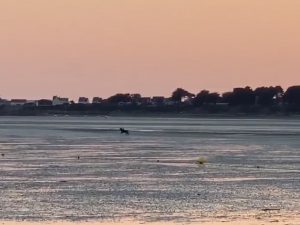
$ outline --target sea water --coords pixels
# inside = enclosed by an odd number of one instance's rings
[[[0,219],[5,220],[120,220],[128,218],[144,221],[170,221],[194,220],[216,216],[224,216],[268,208],[278,209],[298,213],[300,208],[300,119],[245,119],[199,118],[152,118],[98,117],[0,117]],[[130,135],[119,134],[119,127],[129,129]],[[202,165],[197,164],[198,157],[205,161]]]

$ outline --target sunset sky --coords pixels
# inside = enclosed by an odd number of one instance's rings
[[[107,97],[118,92],[142,93],[144,95],[168,95],[179,86],[195,93],[203,89],[222,92],[240,86],[281,85],[285,88],[291,85],[300,84],[300,0],[294,0],[0,0],[0,98],[50,98],[54,95],[67,96],[76,100],[78,96],[98,96]]]

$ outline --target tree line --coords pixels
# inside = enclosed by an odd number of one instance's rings
[[[48,100],[40,100],[38,106],[30,104],[26,104],[22,107],[12,107],[4,105],[0,106],[0,115],[38,115],[61,114],[78,115],[87,114],[91,115],[129,112],[130,113],[142,113],[143,116],[146,113],[180,113],[203,114],[234,114],[238,113],[249,114],[264,114],[275,113],[279,114],[300,113],[300,85],[290,87],[285,90],[280,86],[260,87],[253,89],[249,86],[240,88],[235,88],[231,91],[220,94],[217,92],[211,92],[207,90],[202,90],[195,94],[188,91],[182,88],[177,88],[172,92],[170,97],[143,97],[139,94],[119,93],[105,99],[97,98],[99,102],[91,104],[79,104],[71,101],[70,104],[56,105],[52,105],[52,101]]]
[[[202,106],[206,104],[211,104],[224,103],[230,106],[249,105],[253,105],[268,106],[276,104],[291,104],[300,105],[300,86],[293,86],[289,87],[285,92],[281,86],[260,87],[253,89],[248,86],[243,88],[234,88],[233,91],[227,92],[220,94],[217,92],[211,92],[207,90],[203,90],[196,94],[190,92],[182,88],[178,88],[173,92],[168,100],[172,101],[178,104],[188,102],[194,106]],[[119,93],[108,98],[105,102],[112,103],[129,102],[133,102],[137,99],[141,98],[141,96],[137,97],[136,95],[126,94],[121,94]]]
[[[175,101],[180,102],[184,99],[187,98],[191,99],[193,105],[198,106],[202,106],[203,104],[207,104],[226,103],[232,106],[245,105],[254,105],[269,106],[273,104],[277,104],[282,103],[300,105],[300,86],[293,86],[289,87],[285,92],[281,86],[260,87],[253,89],[248,86],[244,88],[235,88],[230,92],[226,92],[221,95],[216,92],[211,92],[207,90],[203,90],[196,94],[191,93],[181,88],[176,89],[172,94],[171,98]]]

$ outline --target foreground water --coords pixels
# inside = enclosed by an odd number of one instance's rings
[[[130,218],[141,221],[196,221],[204,218],[240,215],[254,210],[277,209],[294,214],[300,214],[300,120],[286,119],[188,119],[180,118],[166,119],[154,118],[52,117],[0,117],[0,155],[0,197],[0,219],[5,220],[109,220],[120,220]],[[129,136],[119,134],[119,127],[127,128],[132,132]],[[195,163],[199,157],[205,158],[208,162],[200,166]]]

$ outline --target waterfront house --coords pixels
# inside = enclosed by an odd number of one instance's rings
[[[52,105],[55,106],[60,105],[64,105],[69,104],[69,100],[68,98],[64,98],[56,96],[53,97]]]
[[[45,99],[41,99],[37,101],[39,102],[36,104],[40,107],[49,107],[53,105],[53,104],[52,100]]]
[[[10,101],[10,105],[13,106],[22,106],[27,103],[27,100],[25,99],[13,99]]]
[[[83,97],[79,97],[78,104],[89,104],[89,98]]]
[[[92,101],[92,104],[99,104],[103,102],[103,99],[99,97],[94,97]]]
[[[38,106],[38,101],[36,100],[27,100],[25,104],[24,105],[24,106],[29,107],[34,107]]]

